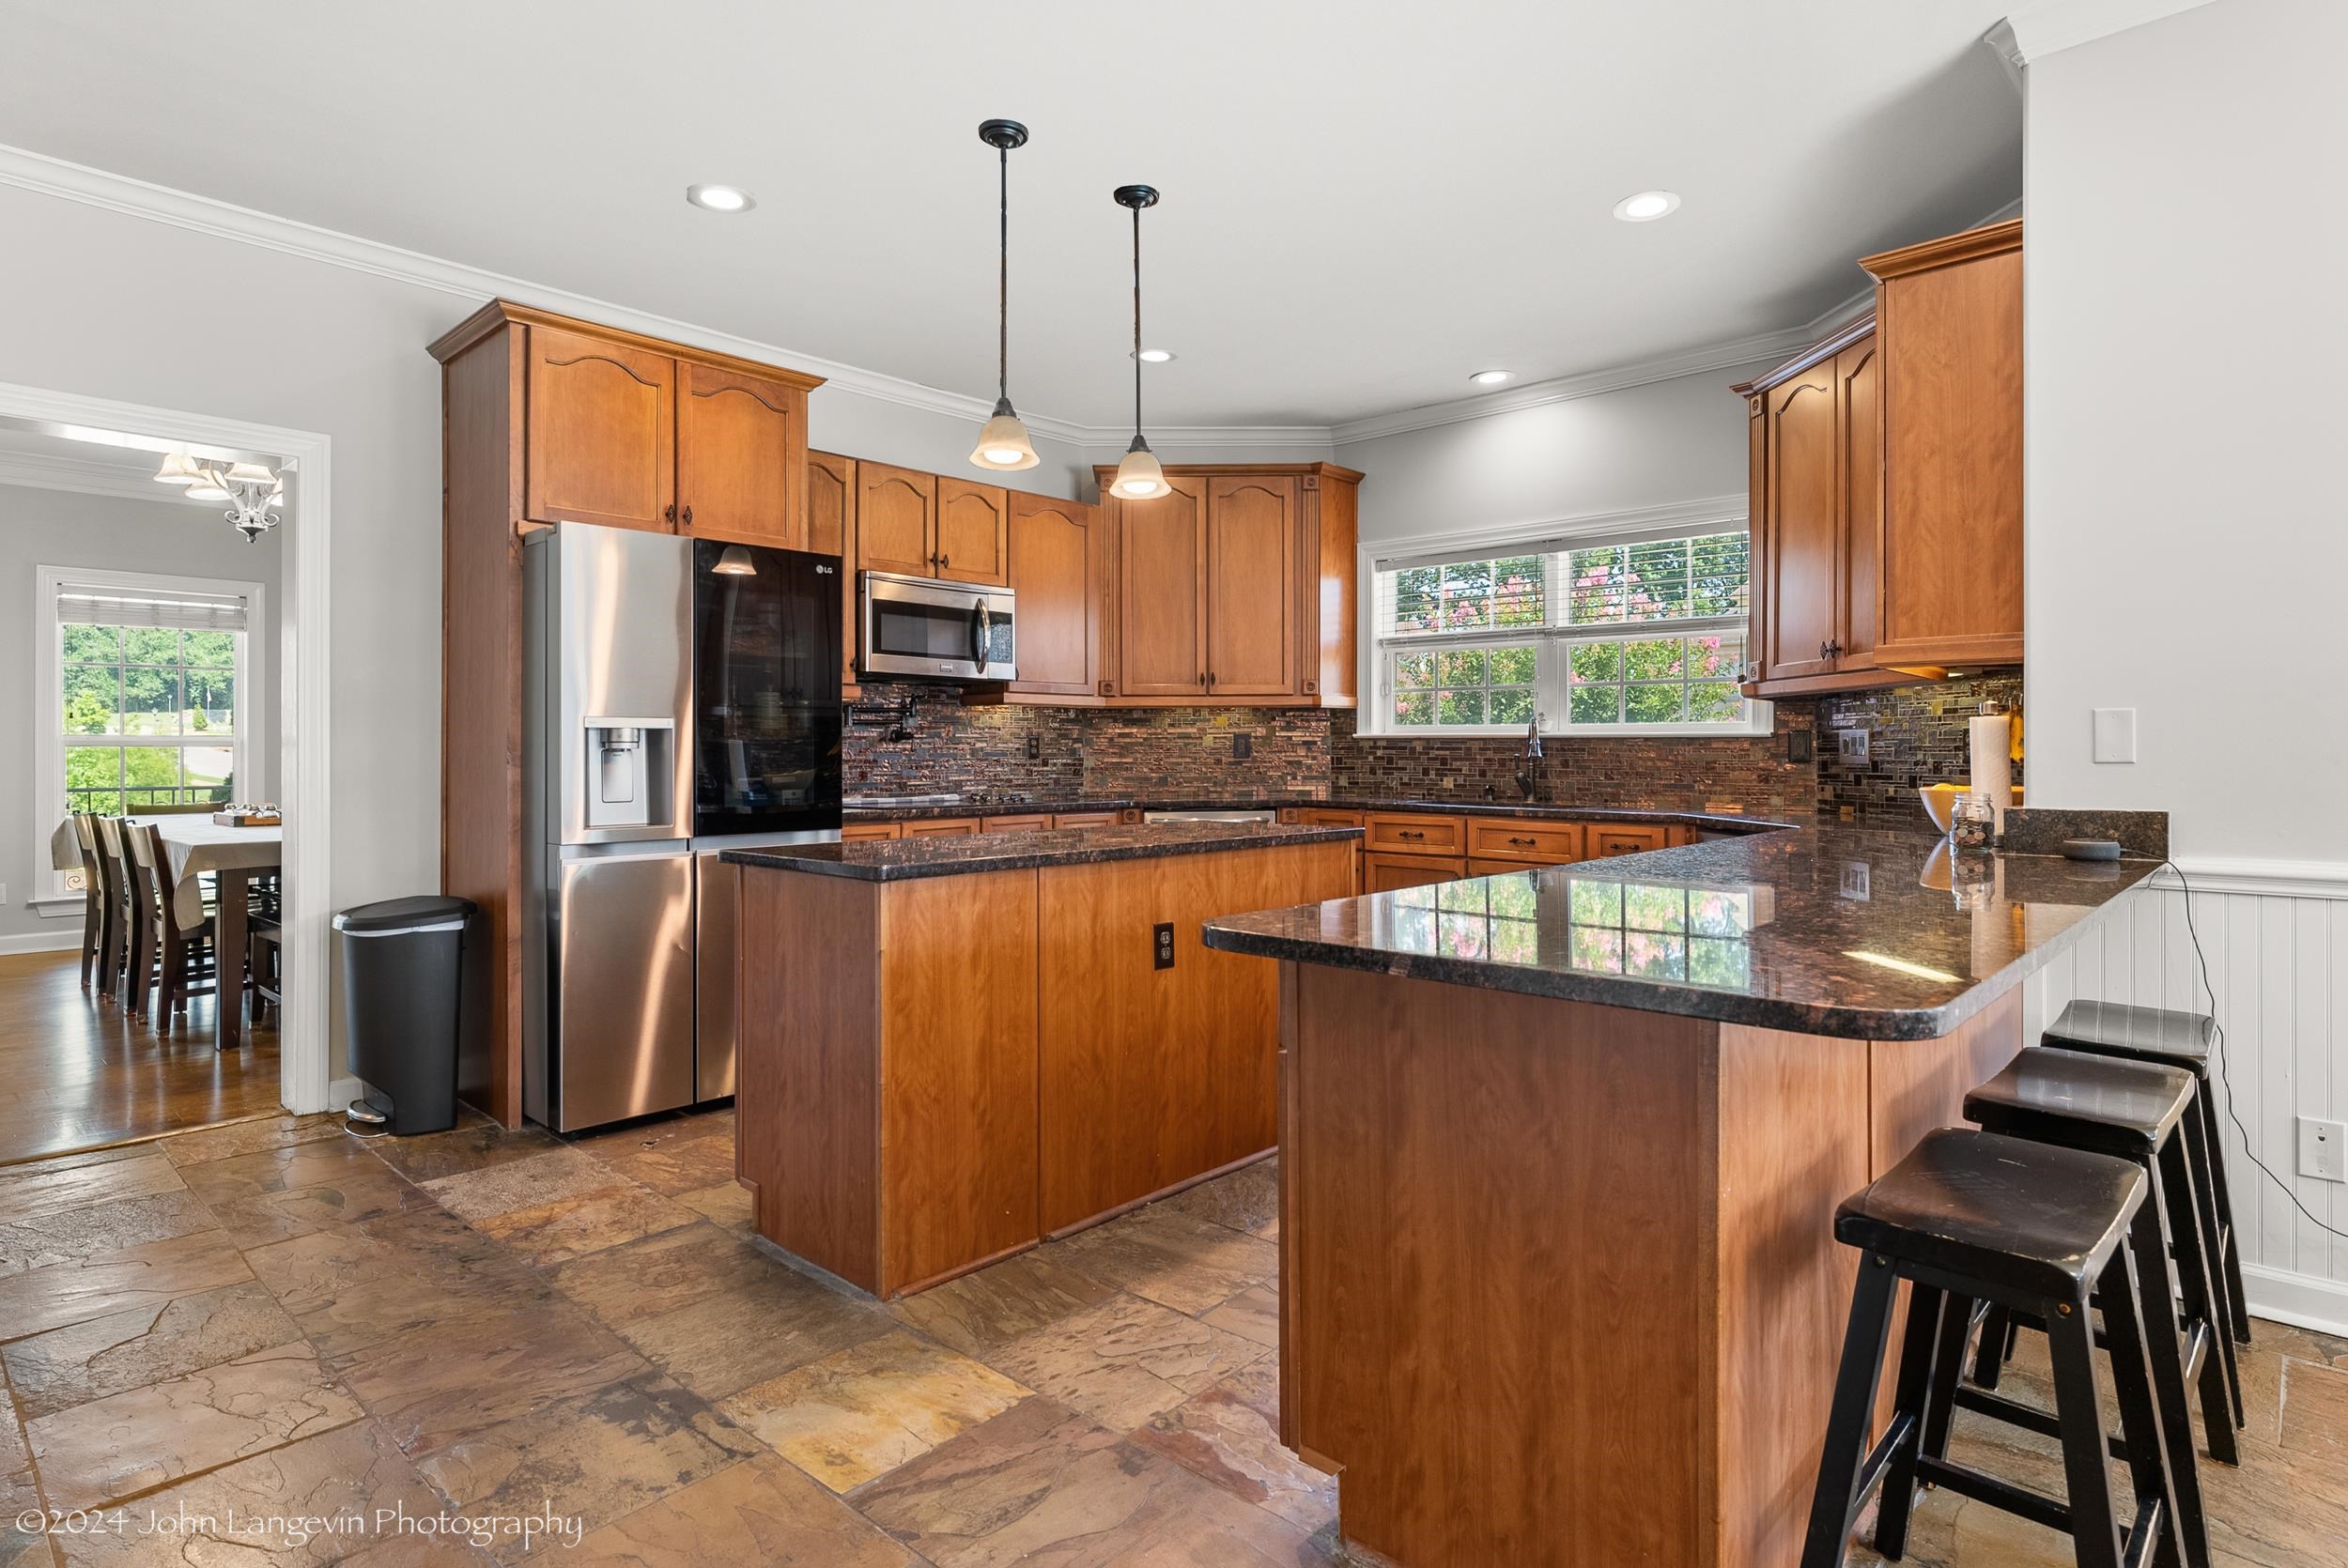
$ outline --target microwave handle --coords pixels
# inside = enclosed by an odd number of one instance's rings
[[[989,662],[988,653],[990,638],[990,617],[987,599],[981,595],[973,604],[971,623],[971,657],[974,664],[981,673]]]

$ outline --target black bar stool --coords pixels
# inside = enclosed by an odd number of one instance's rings
[[[2197,1080],[2197,1111],[2185,1124],[2187,1150],[2204,1210],[2204,1229],[2217,1237],[2212,1273],[2223,1285],[2227,1318],[2238,1344],[2250,1344],[2251,1336],[2216,1104],[2210,1083],[2215,1023],[2207,1014],[2076,999],[2042,1036],[2042,1044],[2067,1050],[2148,1061],[2191,1072]]]
[[[1878,1484],[1883,1488],[1874,1546],[1894,1561],[1904,1555],[1916,1483],[1928,1483],[2072,1535],[2079,1568],[2179,1568],[2178,1508],[2140,1322],[2134,1253],[2122,1243],[2149,1194],[2142,1170],[2125,1160],[1970,1130],[1945,1129],[1927,1134],[1902,1162],[1838,1207],[1835,1237],[1862,1253],[1801,1563],[1803,1568],[1839,1568],[1854,1517]],[[1954,1391],[1976,1299],[2040,1318],[2048,1328],[2068,1499],[2057,1500],[1946,1457]],[[2100,1293],[2137,1507],[2124,1536],[2109,1484],[2089,1299]],[[1898,1281],[1912,1284],[1891,1424],[1872,1450],[1866,1446]]]
[[[2211,1456],[2229,1465],[2240,1462],[2233,1432],[2242,1414],[2230,1330],[2209,1271],[2209,1259],[2180,1127],[2197,1099],[2195,1079],[2179,1069],[2151,1063],[2033,1047],[1966,1098],[1964,1114],[1988,1131],[2127,1159],[2141,1169],[2150,1182],[2150,1199],[2133,1221],[2129,1237],[2142,1293],[2141,1308],[2158,1402],[2179,1502],[2179,1529],[2188,1564],[2207,1568],[2210,1559],[2186,1391],[2187,1382],[2198,1382]],[[1991,1393],[2011,1344],[2009,1310],[1992,1305],[1985,1314],[1971,1389],[1957,1389],[1957,1406],[2052,1436],[2053,1424],[2041,1411]],[[2168,1286],[2172,1247],[2185,1313],[2182,1325]]]

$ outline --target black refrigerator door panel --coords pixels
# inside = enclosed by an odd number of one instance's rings
[[[832,555],[695,541],[695,837],[837,829],[841,819],[841,561]]]

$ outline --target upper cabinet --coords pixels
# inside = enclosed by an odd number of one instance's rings
[[[807,394],[821,379],[495,300],[433,346],[443,363],[474,350],[502,354],[520,394],[509,416],[520,426],[520,509],[513,523],[522,528],[570,521],[692,534],[734,542],[805,547]]]
[[[1100,696],[1100,611],[1105,586],[1105,547],[1096,508],[1077,502],[1012,492],[1008,495],[1008,554],[1010,585],[1016,596],[1017,680],[1009,685],[1012,692],[1080,697]]]
[[[2022,223],[2016,220],[1862,259],[1861,265],[1877,279],[1877,313],[1884,357],[1881,391],[1883,540],[1877,664],[1897,668],[2016,663],[2022,659]]]
[[[1108,700],[1141,705],[1223,700],[1263,706],[1350,706],[1353,703],[1355,539],[1359,473],[1329,463],[1167,467],[1170,494],[1142,502],[1119,499],[1107,489],[1114,469],[1097,469],[1116,565],[1109,623],[1103,634]]]
[[[953,580],[991,586],[1009,585],[1008,491],[1000,485],[988,485],[942,475],[936,481],[935,532],[936,576]]]
[[[927,577],[935,576],[936,500],[936,475],[863,460],[856,463],[857,569]]]
[[[527,329],[525,517],[532,522],[550,524],[566,520],[659,530],[673,529],[674,396],[677,362],[667,355],[541,324]]]
[[[678,527],[694,534],[794,548],[809,548],[806,517],[806,391],[779,381],[682,361],[676,420]]]
[[[842,557],[842,693],[849,698],[858,694],[856,668],[858,630],[858,610],[856,574],[851,564],[857,557],[856,501],[858,465],[854,458],[811,451],[808,453],[806,509],[809,550]]]
[[[1746,400],[1750,439],[1755,681],[1748,689],[1762,698],[1882,685],[1945,674],[1952,669],[2021,661],[2019,223],[2016,221],[1865,260],[1877,280],[1877,311],[1736,391]]]

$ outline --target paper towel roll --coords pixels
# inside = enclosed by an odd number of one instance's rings
[[[2002,833],[2004,813],[2012,803],[2010,757],[2011,744],[2011,716],[2000,714],[1974,717],[1969,721],[1970,762],[1970,791],[1990,797],[1997,831]]]

